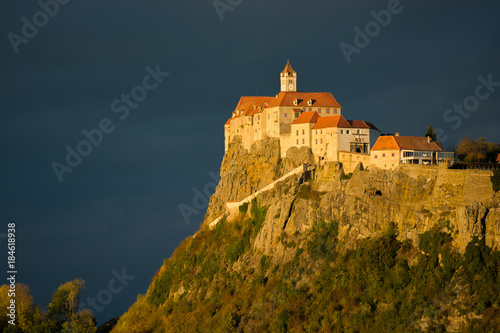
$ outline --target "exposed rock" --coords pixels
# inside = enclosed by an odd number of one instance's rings
[[[269,206],[267,217],[254,245],[256,249],[267,255],[271,253],[284,257],[283,249],[277,248],[278,240],[283,233],[290,235],[303,232],[311,228],[313,222],[322,219],[329,221],[334,220],[339,222],[339,239],[349,246],[354,246],[357,239],[380,235],[388,222],[395,222],[399,239],[410,239],[418,245],[418,235],[437,225],[449,228],[457,248],[462,251],[473,236],[484,237],[489,246],[496,247],[500,244],[500,196],[493,193],[488,171],[460,170],[450,170],[429,166],[405,166],[395,171],[382,170],[375,168],[367,171],[357,167],[351,178],[347,179],[339,162],[324,163],[315,170],[315,180],[301,185],[303,178],[295,177],[288,179],[274,189],[258,196],[261,205]],[[260,147],[253,146],[249,153],[237,145],[229,150],[224,159],[221,170],[221,182],[211,200],[207,216],[214,217],[224,213],[225,201],[239,201],[301,164],[314,162],[309,149],[290,148],[283,161],[279,159],[279,145],[277,140],[267,138]]]

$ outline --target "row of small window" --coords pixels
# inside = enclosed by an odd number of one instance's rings
[[[299,130],[296,130],[296,134],[298,137],[299,133]],[[302,130],[302,135],[305,135],[305,130]]]
[[[384,153],[383,152],[382,157],[386,157],[386,154]],[[395,153],[392,153],[392,157],[395,157]],[[375,155],[375,159],[379,158],[378,157],[378,155]]]
[[[350,130],[346,130],[345,133],[346,134],[351,134],[351,131]],[[344,134],[344,130],[340,130],[340,134]],[[360,130],[358,128],[357,133],[358,134],[360,134]],[[352,134],[355,134],[353,131]]]
[[[432,152],[426,152],[414,151],[416,152],[410,151],[404,151],[403,153],[403,157],[432,157]],[[453,157],[453,153],[439,153],[439,157]],[[441,156],[441,154],[450,154],[446,156]]]
[[[325,111],[326,114],[331,114],[331,112],[329,108],[328,107]],[[333,114],[338,114],[338,109],[333,109]],[[298,118],[300,114],[299,112],[295,112],[295,118]],[[322,113],[322,109],[320,108],[319,107],[317,111],[320,115]],[[304,107],[301,111],[301,112],[305,112],[306,110]],[[288,115],[285,111],[284,116],[285,117],[289,116]],[[313,111],[313,108],[309,108],[308,112],[309,111]]]
[[[305,139],[302,139],[302,144],[305,144]],[[315,139],[315,144],[318,144],[318,139]],[[297,146],[299,143],[299,139],[297,139],[296,142]],[[320,139],[320,144],[324,143],[323,142],[323,139]]]
[[[346,133],[345,134],[351,134],[350,130],[346,130]],[[296,130],[296,134],[298,137],[299,133],[299,130]],[[345,130],[341,130],[340,133],[340,134],[344,134],[344,131]],[[305,133],[305,130],[302,130],[302,135],[306,134]],[[318,133],[318,129],[317,131],[316,129],[314,134],[317,135]],[[361,133],[360,132],[359,128],[357,131],[357,134]],[[322,134],[322,130],[320,130],[320,134]]]

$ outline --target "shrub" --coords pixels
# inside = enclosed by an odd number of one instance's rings
[[[149,295],[148,299],[151,304],[158,306],[162,305],[167,299],[169,295],[173,277],[170,270],[166,270],[162,275],[155,280],[153,287]]]
[[[243,204],[239,206],[239,212],[243,214],[246,214],[247,210],[248,212],[248,207],[249,203],[247,202],[248,203],[243,203]]]
[[[231,244],[228,248],[226,252],[226,259],[227,259],[232,263],[236,262],[241,255],[245,252],[245,239],[241,239]]]
[[[493,191],[496,192],[500,190],[500,169],[498,169],[493,171],[493,176],[490,177],[492,183]]]
[[[256,236],[259,232],[265,220],[267,213],[268,207],[261,207],[258,203],[256,198],[253,198],[251,204],[251,226],[252,226],[254,230],[253,231],[254,236]]]

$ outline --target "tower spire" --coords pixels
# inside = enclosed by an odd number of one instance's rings
[[[282,71],[280,75],[281,89],[282,92],[296,92],[297,90],[297,74],[293,69],[289,61],[289,59],[287,59],[287,63],[283,71]]]

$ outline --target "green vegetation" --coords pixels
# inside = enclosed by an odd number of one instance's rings
[[[496,192],[500,190],[500,169],[493,171],[493,176],[490,177],[492,182],[493,190],[494,191]]]
[[[245,330],[268,332],[369,332],[420,332],[422,326],[426,332],[443,332],[453,316],[462,318],[461,331],[500,331],[500,252],[492,251],[482,240],[472,239],[463,256],[454,250],[448,224],[444,221],[431,230],[419,235],[420,248],[416,248],[409,239],[401,242],[396,239],[397,230],[394,224],[388,223],[382,236],[358,241],[355,248],[347,249],[338,242],[339,225],[337,221],[317,220],[307,234],[281,235],[280,241],[295,244],[294,254],[288,262],[273,262],[273,257],[260,254],[251,247],[267,211],[255,201],[251,207],[251,217],[234,222],[220,224],[220,230],[203,230],[195,237],[184,241],[164,266],[154,281],[147,297],[140,296],[132,308],[119,322],[116,332],[183,332],[187,331],[218,332]]]
[[[243,203],[243,204],[239,206],[239,212],[243,214],[247,214],[246,213],[248,210],[248,205],[250,204],[246,203]]]
[[[16,304],[16,312],[15,325],[11,325],[8,321],[12,319],[7,316],[7,307],[10,303],[9,290],[9,285],[2,285],[0,288],[0,331],[4,332],[37,333],[67,332],[94,333],[96,330],[95,318],[89,310],[80,310],[80,294],[84,286],[84,281],[77,278],[76,280],[64,283],[55,291],[44,315],[39,306],[35,304],[29,290],[28,286],[21,284],[16,284],[15,298]]]
[[[432,140],[436,142],[437,140],[436,133],[432,126],[433,125],[429,125],[426,131],[426,132],[425,136],[427,137],[431,137]]]
[[[353,174],[354,173],[348,173],[346,176],[345,174],[341,176],[342,181],[343,180],[347,180],[352,178]]]

